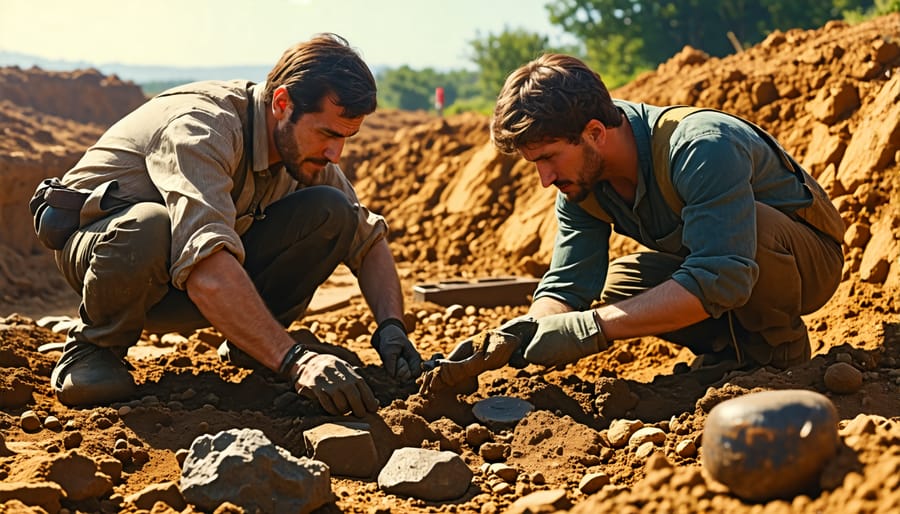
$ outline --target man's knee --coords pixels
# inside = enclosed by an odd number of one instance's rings
[[[111,221],[106,228],[103,235],[92,249],[91,266],[95,273],[121,273],[132,276],[144,275],[144,270],[150,270],[158,275],[162,270],[166,270],[170,252],[171,239],[170,220],[165,206],[153,203],[141,203],[130,207]]]

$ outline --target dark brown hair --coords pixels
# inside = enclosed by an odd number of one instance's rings
[[[265,92],[265,100],[267,104],[272,101],[274,90],[282,85],[286,87],[294,107],[291,118],[293,123],[304,113],[322,111],[322,99],[332,95],[337,105],[343,108],[342,117],[353,118],[373,113],[377,106],[376,83],[371,71],[359,55],[344,38],[332,33],[320,33],[308,41],[299,43],[286,50],[278,62],[268,74]]]
[[[564,54],[545,54],[521,67],[509,75],[499,95],[491,122],[491,139],[498,149],[505,153],[513,153],[522,146],[532,143],[561,139],[576,143],[580,141],[583,129],[590,120],[596,119],[609,127],[619,126],[622,122],[620,114],[600,76],[579,59]]]

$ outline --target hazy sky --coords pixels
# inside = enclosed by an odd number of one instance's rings
[[[506,28],[520,28],[550,36],[552,44],[560,41],[561,32],[550,23],[544,6],[549,0],[0,0],[0,50],[33,54],[52,59],[82,60],[97,64],[111,63],[182,66],[272,65],[287,47],[318,32],[331,31],[346,37],[371,66],[407,64],[416,69],[430,66],[441,69],[472,68],[467,58],[470,40],[501,32]]]

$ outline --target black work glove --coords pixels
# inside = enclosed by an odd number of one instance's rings
[[[388,374],[401,381],[409,381],[417,377],[421,372],[422,358],[408,338],[405,327],[401,321],[395,318],[388,318],[380,323],[372,338],[372,344],[378,353]]]

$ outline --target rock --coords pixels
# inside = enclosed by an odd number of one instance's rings
[[[517,398],[505,396],[495,396],[476,402],[472,409],[473,415],[480,421],[486,425],[495,429],[509,428],[514,426],[529,413],[534,410],[534,406],[530,403],[524,400]]]
[[[515,483],[520,471],[513,467],[503,463],[495,463],[489,465],[488,471],[508,483]]]
[[[409,496],[428,501],[444,501],[458,498],[466,492],[471,482],[473,473],[457,454],[446,451],[437,451],[418,448],[402,448],[395,450],[377,478],[379,487],[389,493]]]
[[[148,510],[152,510],[156,502],[162,502],[176,511],[182,511],[187,505],[176,483],[169,481],[158,484],[154,484],[146,487],[140,491],[125,498],[125,501],[134,505],[140,509]]]
[[[758,501],[789,497],[804,491],[815,484],[824,466],[836,453],[838,441],[838,419],[836,409],[829,399],[821,394],[804,390],[782,390],[747,394],[721,403],[711,410],[704,428],[701,461],[712,477],[728,487],[734,494],[745,500]]]
[[[52,482],[29,483],[21,482],[0,482],[0,504],[4,504],[9,501],[14,499],[19,501],[28,506],[36,506],[51,514],[55,514],[59,512],[61,508],[60,500],[65,497],[65,493],[62,487],[56,483]],[[4,512],[25,512],[12,509]],[[29,509],[27,512],[33,512]]]
[[[46,417],[43,424],[45,428],[49,430],[56,431],[61,431],[63,427],[59,419],[55,416],[50,415]]]
[[[664,431],[655,427],[642,427],[634,432],[628,440],[628,446],[635,447],[640,446],[645,443],[649,442],[655,445],[660,444],[664,444],[666,440],[666,435]]]
[[[612,447],[617,448],[622,448],[626,446],[630,438],[635,432],[643,427],[643,422],[639,420],[629,420],[619,419],[612,422],[607,432],[607,437]]]
[[[182,469],[180,486],[185,499],[204,510],[213,511],[226,500],[249,511],[308,513],[334,500],[331,490],[329,469],[324,463],[303,457],[296,458],[286,450],[275,445],[258,429],[231,429],[214,435],[202,435],[194,440]]]
[[[601,472],[589,473],[584,476],[579,483],[578,489],[585,494],[592,494],[611,482],[609,476]]]
[[[33,410],[26,410],[21,414],[20,419],[20,425],[24,431],[29,432],[35,432],[41,429],[42,425],[40,419],[37,415]]]
[[[493,436],[492,432],[484,426],[477,423],[472,423],[465,428],[465,441],[471,446],[476,448],[480,446],[484,443],[491,440]]]
[[[697,449],[693,440],[686,439],[681,441],[676,445],[675,449],[675,453],[679,456],[684,458],[688,458],[692,457],[696,455]]]
[[[483,459],[489,462],[493,462],[505,460],[510,455],[511,451],[510,445],[503,443],[485,443],[479,448],[479,453]]]
[[[552,489],[554,490],[537,491],[519,499],[514,502],[504,514],[537,514],[552,513],[569,509],[573,505],[567,496],[566,489]]]
[[[842,362],[837,362],[826,369],[824,376],[824,382],[829,391],[840,394],[851,394],[856,392],[862,387],[863,377],[860,371],[850,364]]]
[[[310,458],[323,462],[328,465],[333,475],[340,475],[354,477],[370,477],[376,472],[378,461],[378,454],[368,424],[361,423],[343,422],[345,423],[325,423],[303,433],[307,449],[307,454]]]

